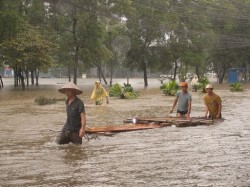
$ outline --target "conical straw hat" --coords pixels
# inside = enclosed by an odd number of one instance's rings
[[[73,82],[69,82],[67,83],[59,89],[57,90],[60,92],[64,94],[66,93],[64,92],[68,89],[71,89],[76,90],[76,95],[80,95],[82,92],[82,90],[76,86]]]
[[[205,89],[213,89],[213,86],[210,84],[208,84]]]

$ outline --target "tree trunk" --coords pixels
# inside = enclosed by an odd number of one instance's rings
[[[40,84],[38,83],[39,75],[39,70],[35,70],[35,72],[36,84],[35,83],[36,86]]]
[[[71,72],[70,65],[68,65],[68,75],[69,83],[71,80]]]
[[[29,71],[25,71],[26,79],[26,86],[29,87]]]
[[[14,87],[18,87],[18,74],[17,65],[14,69]]]
[[[31,73],[31,84],[34,85],[34,70],[32,70]]]
[[[222,84],[222,83],[224,79],[225,74],[227,70],[225,69],[223,69],[221,74],[217,74],[218,78],[218,83],[221,84]]]
[[[113,77],[113,59],[114,61],[113,57],[111,60],[110,73],[110,87],[112,87]],[[115,57],[116,59],[116,54]]]
[[[174,75],[173,80],[176,80],[177,71],[178,67],[177,65],[177,61],[175,61],[174,64]]]
[[[219,84],[221,84],[222,83],[224,78],[221,76],[219,77],[218,78]]]
[[[14,87],[17,87],[17,73],[16,68],[13,68],[14,72]]]
[[[75,67],[73,71],[74,78],[73,76],[73,81],[77,86],[77,67]]]
[[[214,70],[217,75],[218,82],[220,85],[223,81],[226,73],[229,68],[229,67],[226,63],[224,64],[216,64],[216,67],[215,65]]]
[[[1,83],[0,84],[0,88],[3,87],[2,75],[0,73],[0,79]]]
[[[101,76],[105,84],[109,84],[108,83],[101,68],[101,65],[97,63],[93,63],[95,62],[92,63],[97,67],[97,75],[99,78],[100,83],[101,81]]]
[[[195,66],[195,71],[198,78],[199,80],[200,78],[199,67],[197,63]]]
[[[77,71],[78,67],[79,53],[79,45],[77,40],[76,31],[77,23],[78,21],[76,16],[74,15],[73,19],[72,22],[73,20],[72,27],[72,31],[73,37],[75,48],[74,66],[73,67],[73,81],[76,85],[77,83]],[[74,13],[76,14],[76,9]]]
[[[21,82],[22,90],[25,90],[25,83],[23,74],[22,70],[19,70],[18,74],[18,78],[19,77]]]
[[[100,78],[101,76],[105,84],[109,84],[108,83],[105,77],[101,68],[101,67],[98,66],[99,71],[100,75]]]
[[[144,60],[143,64],[143,68],[144,80],[144,87],[148,87],[148,83],[147,74],[147,66]]]

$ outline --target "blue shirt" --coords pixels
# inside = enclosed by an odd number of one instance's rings
[[[182,90],[179,90],[176,94],[177,99],[178,97],[178,103],[177,110],[182,111],[188,111],[188,101],[192,102],[190,101],[192,101],[192,97],[190,93],[189,92],[183,93]]]
[[[77,96],[74,101],[69,105],[68,100],[65,103],[66,105],[67,119],[65,124],[64,127],[65,130],[76,131],[80,130],[81,126],[81,113],[85,113],[85,108],[83,102]]]

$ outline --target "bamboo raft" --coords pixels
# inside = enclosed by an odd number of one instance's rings
[[[88,133],[98,133],[111,132],[109,133],[120,132],[131,131],[140,130],[151,129],[155,128],[159,128],[162,126],[155,124],[125,124],[121,125],[114,125],[106,126],[90,127],[86,127],[85,132]]]
[[[85,133],[108,133],[123,132],[128,131],[143,130],[156,128],[160,128],[170,126],[181,127],[185,127],[203,125],[212,125],[218,122],[220,122],[224,120],[222,119],[215,119],[217,120],[198,117],[192,117],[188,118],[182,117],[173,117],[169,116],[171,117],[160,117],[150,118],[144,117],[128,118],[123,121],[126,124],[120,125],[113,125],[94,127],[86,127],[85,131],[87,132]]]
[[[155,118],[142,117],[128,118],[124,120],[124,123],[133,123],[133,120],[135,120],[134,124],[157,124],[163,127],[175,125],[177,127],[185,127],[201,125],[213,125],[216,121],[217,123],[217,119],[212,119],[200,117],[188,117],[190,118],[182,117],[174,117],[170,116],[168,117],[153,117]],[[218,120],[220,120],[219,118]]]

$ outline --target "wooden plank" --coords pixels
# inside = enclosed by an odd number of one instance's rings
[[[210,119],[203,118],[199,117],[192,117],[188,118],[182,117],[156,117],[152,118],[142,117],[137,117],[136,119],[136,123],[143,124],[156,123],[154,124],[169,123],[171,122],[176,123],[184,122],[189,123],[199,123],[204,124],[202,123],[209,124],[213,124],[214,120]],[[133,118],[128,118],[124,120],[124,123],[133,123]]]
[[[122,132],[129,131],[142,130],[155,128],[159,128],[161,127],[160,125],[152,124],[137,124],[135,125],[131,124],[127,124],[125,125],[111,125],[107,126],[91,127],[86,127],[85,132],[88,133],[106,132]]]
[[[156,128],[160,128],[175,125],[173,126],[180,127],[185,127],[203,125],[213,125],[214,121],[219,122],[221,122],[225,119],[221,119],[215,120],[209,119],[197,117],[186,118],[174,117],[160,117],[153,118],[139,117],[135,119],[137,119],[136,124],[132,124],[132,119],[134,118],[128,118],[123,121],[127,124],[119,125],[111,125],[95,127],[86,127],[85,131],[87,132],[85,133],[111,133],[122,132],[140,130],[151,129]]]

